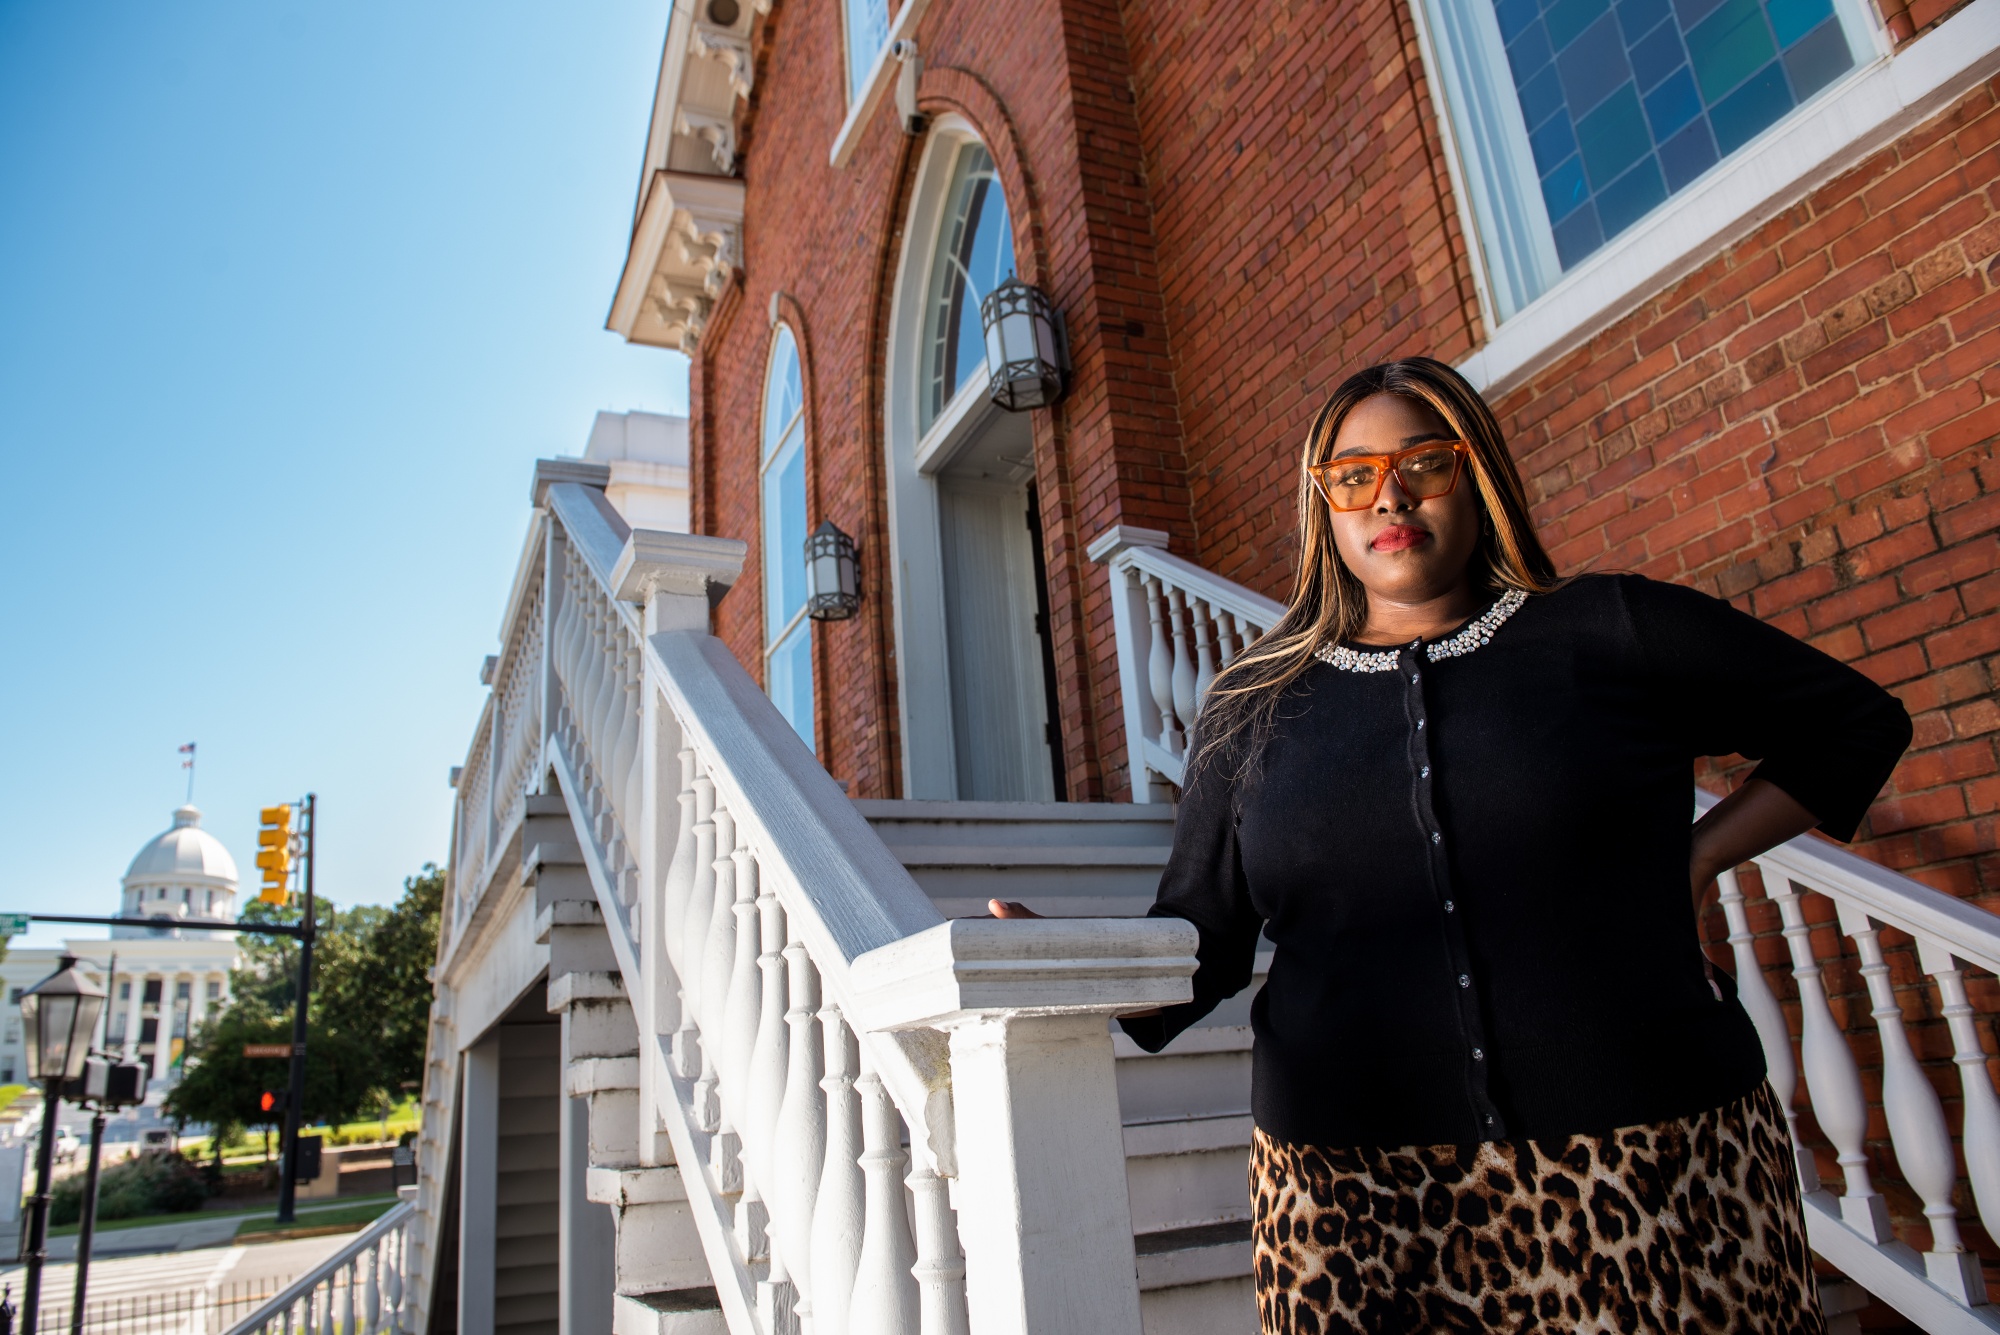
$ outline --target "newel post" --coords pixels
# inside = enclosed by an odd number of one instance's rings
[[[941,1028],[949,1035],[958,1176],[954,1196],[966,1266],[966,1299],[972,1335],[1140,1335],[1140,1313],[1122,1131],[1108,1016],[1190,999],[1196,934],[1190,923],[1161,919],[954,920],[863,955],[852,966],[858,1006],[867,1029]]]
[[[670,1039],[680,1024],[677,983],[664,951],[664,932],[681,926],[662,922],[665,879],[678,837],[681,729],[657,687],[647,677],[642,650],[640,692],[641,793],[637,835],[640,876],[637,924],[642,976],[634,1012],[640,1031],[641,1162],[651,1165],[673,1161],[662,1134],[657,1134],[651,1120],[665,1095],[658,1090],[668,1074]],[[640,529],[628,532],[609,579],[618,600],[639,604],[644,638],[667,631],[708,630],[712,605],[739,576],[748,547],[739,540]]]
[[[1151,647],[1147,594],[1128,560],[1118,559],[1125,551],[1140,547],[1164,550],[1169,542],[1167,532],[1128,525],[1115,525],[1099,535],[1086,548],[1090,560],[1108,567],[1124,724],[1128,775],[1133,802],[1173,801],[1172,790],[1145,767],[1143,739],[1157,731],[1161,723],[1148,689],[1146,664]]]

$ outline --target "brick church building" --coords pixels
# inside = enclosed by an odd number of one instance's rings
[[[675,0],[613,329],[691,357],[691,527],[751,544],[743,580],[717,605],[714,627],[854,797],[1122,801],[1133,795],[1109,577],[1092,544],[1122,526],[1201,568],[1281,601],[1289,590],[1300,449],[1307,422],[1336,383],[1362,365],[1418,352],[1456,364],[1486,395],[1506,428],[1546,542],[1564,571],[1629,569],[1708,590],[1857,666],[1906,702],[1917,737],[1857,843],[1867,857],[1977,903],[2000,903],[2000,459],[2000,0],[1397,0],[1377,6],[1185,0]],[[1044,292],[1067,332],[1067,390],[1053,406],[1005,413],[989,403],[979,301],[1010,274]],[[820,622],[806,616],[806,537],[829,521],[859,548],[859,613]],[[1785,954],[1773,914],[1756,921],[1775,978]],[[1849,973],[1851,1031],[1867,1029],[1867,999]]]

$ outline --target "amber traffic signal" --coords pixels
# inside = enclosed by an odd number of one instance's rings
[[[259,901],[276,904],[285,904],[291,868],[293,808],[287,804],[261,809],[256,863],[262,874],[262,885],[259,895]]]

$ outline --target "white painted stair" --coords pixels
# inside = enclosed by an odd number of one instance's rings
[[[1258,1327],[1252,1289],[1248,1183],[1250,1052],[1248,1008],[1254,985],[1158,1054],[1147,1054],[1120,1033],[1113,1037],[1145,1335],[1248,1335]],[[989,897],[1018,901],[1045,915],[1063,917],[1139,917],[1152,902],[1171,845],[1174,808],[1165,804],[1024,803],[866,800],[855,804],[944,915],[955,917],[984,915]]]

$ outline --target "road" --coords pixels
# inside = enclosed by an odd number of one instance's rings
[[[352,1233],[302,1239],[234,1245],[94,1261],[89,1271],[87,1335],[217,1335],[351,1240]],[[64,1262],[44,1269],[41,1335],[63,1335],[69,1328],[76,1267]],[[17,1306],[22,1300],[22,1266],[15,1264],[0,1267],[0,1280]]]

